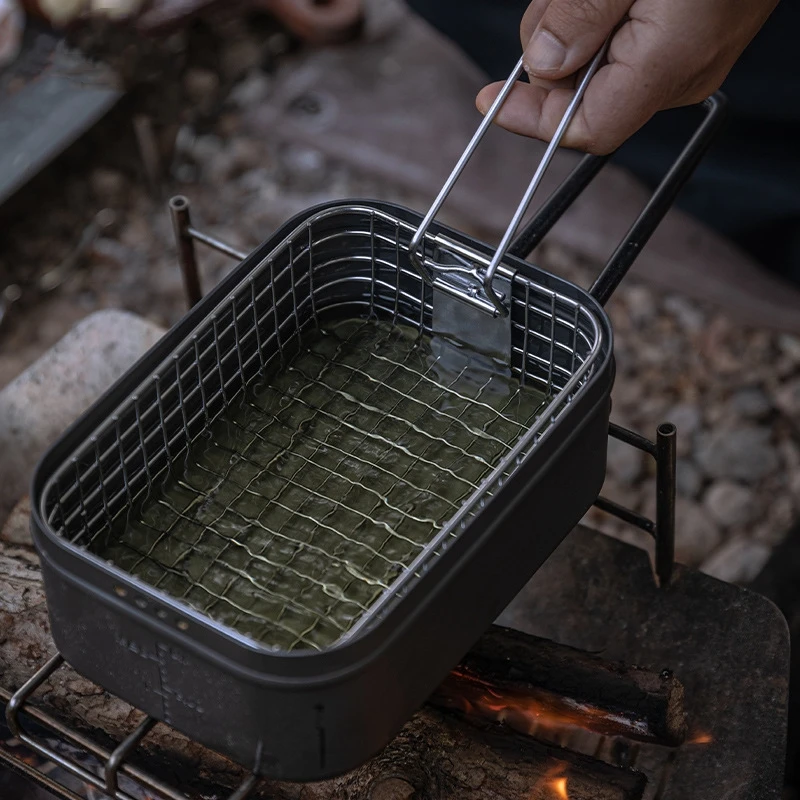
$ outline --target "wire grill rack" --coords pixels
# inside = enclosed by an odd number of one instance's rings
[[[298,227],[237,286],[137,391],[64,463],[44,491],[43,515],[52,528],[74,545],[110,559],[102,537],[130,522],[130,510],[139,507],[139,525],[128,530],[111,561],[180,600],[173,614],[189,606],[227,626],[232,635],[279,649],[330,647],[376,621],[452,542],[468,521],[554,425],[591,376],[607,344],[594,311],[587,305],[505,269],[511,303],[509,368],[516,383],[539,399],[520,419],[493,408],[493,418],[468,423],[487,434],[455,447],[459,424],[407,400],[432,387],[430,367],[411,371],[405,354],[397,364],[377,361],[370,366],[367,395],[343,403],[336,414],[329,409],[326,390],[339,398],[356,391],[352,377],[365,371],[360,361],[323,364],[320,369],[340,384],[291,380],[307,352],[307,336],[333,322],[356,317],[384,320],[393,330],[406,325],[418,335],[433,333],[433,290],[410,265],[408,247],[417,228],[372,206],[345,205],[319,212]],[[280,372],[278,389],[289,402],[277,414],[281,425],[289,418],[316,426],[314,436],[345,449],[348,456],[402,439],[409,430],[423,433],[421,446],[385,448],[370,458],[371,467],[393,460],[396,479],[413,472],[417,506],[435,522],[422,536],[411,520],[396,518],[398,532],[384,536],[393,514],[383,508],[379,526],[371,522],[372,505],[360,509],[342,500],[330,475],[342,463],[299,440],[295,449],[270,452],[278,426],[271,426],[268,439],[260,438],[247,413],[262,377]],[[234,434],[244,442],[225,469],[192,470],[191,480],[179,466],[208,444],[207,433],[222,426],[237,407],[245,429]],[[287,452],[311,458],[313,469],[301,467],[289,482],[271,470],[267,490],[262,467]],[[426,242],[429,249],[467,256],[480,265],[489,258],[440,235]],[[222,512],[237,517],[233,528],[247,526],[247,540],[220,529]],[[270,501],[270,519],[283,513],[285,525],[264,530],[264,498]],[[254,443],[268,447],[254,463],[246,457]],[[361,547],[338,533],[356,528]],[[385,387],[389,376],[401,377],[398,393]],[[174,487],[176,477],[180,489],[165,500],[167,478]],[[442,392],[435,385],[421,400],[435,400]],[[419,484],[420,465],[431,470],[426,483]],[[425,458],[433,443],[441,446],[435,457]],[[285,576],[294,582],[291,590],[279,588]],[[457,387],[451,400],[462,402],[464,390]],[[350,433],[348,446],[339,444],[343,430]],[[252,581],[245,593],[237,576]],[[429,428],[438,429],[438,443],[431,440]],[[481,394],[477,416],[486,410]],[[323,504],[306,515],[310,503]]]
[[[144,739],[158,722],[146,716],[122,743],[111,749],[76,730],[64,725],[50,714],[36,707],[32,700],[33,693],[65,664],[61,655],[55,655],[38,671],[13,696],[0,686],[0,701],[6,703],[6,720],[12,734],[31,750],[85,784],[115,800],[141,800],[140,789],[162,800],[197,800],[198,795],[190,796],[144,770],[131,764],[130,760]],[[80,795],[42,770],[15,756],[0,746],[0,765],[4,764],[34,781],[63,800],[85,800]],[[255,792],[261,779],[253,774],[245,774],[240,786],[227,795],[227,800],[245,800]],[[29,731],[25,723],[25,718],[35,723],[43,732],[44,736],[38,736]],[[74,750],[74,754],[67,755],[47,740],[51,740]]]

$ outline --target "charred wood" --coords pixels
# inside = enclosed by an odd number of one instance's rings
[[[483,636],[444,683],[432,700],[435,705],[462,710],[504,723],[523,733],[536,734],[538,728],[578,727],[609,736],[617,735],[640,741],[677,747],[685,740],[687,731],[683,685],[670,671],[655,672],[605,660],[595,655],[510,629],[495,626]]]

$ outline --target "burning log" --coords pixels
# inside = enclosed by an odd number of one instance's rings
[[[604,660],[594,655],[509,629],[493,627],[473,648],[432,699],[433,704],[461,710],[504,723],[522,733],[540,735],[578,728],[610,736],[618,735],[639,741],[674,746],[682,745],[687,733],[683,686],[668,669],[657,675],[650,671]]]
[[[466,719],[461,714],[428,706],[418,713],[379,756],[353,773],[324,783],[301,785],[268,782],[257,796],[277,800],[396,800],[450,796],[460,800],[564,798],[571,800],[636,800],[643,796],[646,780],[641,774],[539,742],[520,732],[512,713],[486,721],[479,713]],[[654,675],[605,664],[605,678],[593,686],[590,679],[599,666],[593,657],[505,629],[492,629],[465,659],[461,668],[436,696],[437,704],[460,707],[452,691],[466,675],[495,692],[522,691],[541,675],[547,676],[549,691],[570,686],[565,680],[589,681],[589,693],[572,690],[571,695],[614,718],[614,704],[601,705],[604,698],[621,701],[627,696],[622,687],[650,687]],[[29,547],[4,544],[15,536],[0,537],[0,691],[17,689],[53,652],[37,559]],[[140,713],[63,666],[36,695],[35,704],[64,723],[103,741],[121,741],[141,719]],[[192,742],[161,724],[148,733],[138,752],[148,758],[148,769],[162,779],[200,793],[236,786],[243,776],[239,767]],[[647,723],[657,729],[657,713],[651,710]],[[660,696],[656,690],[644,696]]]

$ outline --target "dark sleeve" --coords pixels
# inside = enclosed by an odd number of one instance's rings
[[[519,30],[521,20],[530,0],[407,0],[412,9],[457,45],[495,81],[506,78],[522,53]]]

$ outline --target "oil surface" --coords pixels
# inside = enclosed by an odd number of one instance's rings
[[[190,448],[160,485],[119,520],[99,552],[137,577],[264,644],[278,649],[323,648],[336,642],[413,561],[533,422],[543,406],[545,395],[519,385],[503,365],[443,339],[384,322],[349,320],[304,335],[300,348],[280,369],[253,382]]]

